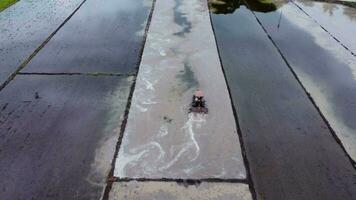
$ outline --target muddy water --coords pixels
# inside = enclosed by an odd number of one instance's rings
[[[221,68],[208,13],[207,2],[203,0],[183,0],[179,1],[169,0],[157,0],[144,51],[130,110],[128,121],[115,167],[115,176],[122,178],[181,178],[185,179],[214,178],[232,178],[245,179],[246,175],[234,118],[227,89]],[[193,93],[198,88],[204,91],[209,111],[208,115],[192,113],[188,113]]]

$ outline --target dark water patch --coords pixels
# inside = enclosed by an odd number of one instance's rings
[[[163,119],[165,122],[169,123],[169,124],[173,122],[173,119],[167,116],[164,116]]]
[[[180,79],[180,85],[182,85],[182,88],[183,92],[194,87],[198,86],[199,83],[198,82],[196,78],[193,69],[192,71],[192,66],[187,62],[185,62],[184,65],[184,70],[182,70],[180,74],[176,75],[176,78]]]
[[[179,8],[181,5],[181,0],[175,0],[176,6],[175,4],[174,11],[174,22],[179,25],[183,27],[184,28],[180,31],[176,33],[173,34],[179,36],[185,36],[183,35],[190,32],[192,28],[192,24],[191,23],[185,15],[185,14],[180,11]]]

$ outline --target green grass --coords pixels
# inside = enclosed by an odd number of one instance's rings
[[[356,8],[356,2],[354,2],[342,1],[342,5],[343,4],[350,7]]]
[[[0,12],[4,10],[18,1],[19,0],[0,0]]]

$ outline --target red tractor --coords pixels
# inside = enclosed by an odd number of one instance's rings
[[[201,90],[197,90],[194,94],[192,100],[190,111],[190,112],[203,113],[207,114],[208,112],[208,108],[206,108],[206,103],[204,98],[204,94]]]

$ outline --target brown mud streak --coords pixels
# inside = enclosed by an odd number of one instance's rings
[[[261,27],[266,34],[269,39],[277,50],[280,55],[295,78],[304,91],[308,98],[316,109],[318,113],[321,117],[323,121],[326,125],[331,135],[339,145],[350,162],[354,169],[356,169],[356,163],[347,152],[341,141],[335,132],[326,118],[319,107],[318,106],[311,95],[307,90],[292,67],[289,63],[284,55],[272,38],[254,12],[250,10],[250,11],[254,16]],[[247,2],[246,5],[248,5]]]
[[[231,90],[227,81],[226,74],[225,70],[224,69],[220,54],[219,46],[217,40],[215,36],[215,31],[212,20],[210,9],[209,10],[209,16],[212,29],[214,36],[215,43],[217,47],[217,49],[219,60],[224,77],[224,78],[227,88],[229,95],[230,102],[235,120],[236,125],[237,129],[237,136],[238,134],[241,150],[242,156],[243,158],[246,171],[246,182],[249,186],[249,187],[252,197],[253,200],[257,200],[257,195],[254,186],[253,180],[251,176],[251,171],[248,158],[246,152],[245,145],[243,140],[242,133],[239,122],[239,117],[238,119],[237,111],[234,105],[235,105],[232,98],[231,97]],[[208,8],[209,8],[209,4],[208,3]]]
[[[127,122],[129,111],[131,107],[131,102],[135,87],[136,83],[136,77],[133,81],[128,98],[123,121],[122,120],[120,131],[115,150],[113,159],[111,165],[111,169],[108,175],[107,180],[107,184],[104,190],[103,197],[102,195],[102,200],[108,200],[111,189],[114,182],[118,178],[114,177],[114,173],[115,165],[118,153],[121,145]],[[137,76],[142,58],[149,28],[150,26],[155,6],[156,0],[152,0],[152,6],[148,17],[147,22],[145,29],[142,43],[140,51],[139,58],[136,64],[137,71],[136,76]]]
[[[51,33],[41,45],[37,47],[35,51],[22,63],[20,65],[16,70],[15,72],[11,74],[7,80],[1,85],[0,86],[0,91],[8,84],[12,81],[17,74],[31,61],[43,47],[47,44],[62,27],[68,22],[71,18],[81,7],[86,1],[87,0],[83,0],[77,8],[61,23],[54,32]]]
[[[354,56],[356,57],[356,54],[353,52],[346,46],[337,38],[332,34],[325,28],[320,24],[319,24],[317,20],[316,20],[303,9],[297,4],[293,1],[289,1],[300,10],[311,19],[317,24],[327,33],[336,41],[345,49],[349,52]],[[320,2],[324,2],[322,1],[317,1]]]

